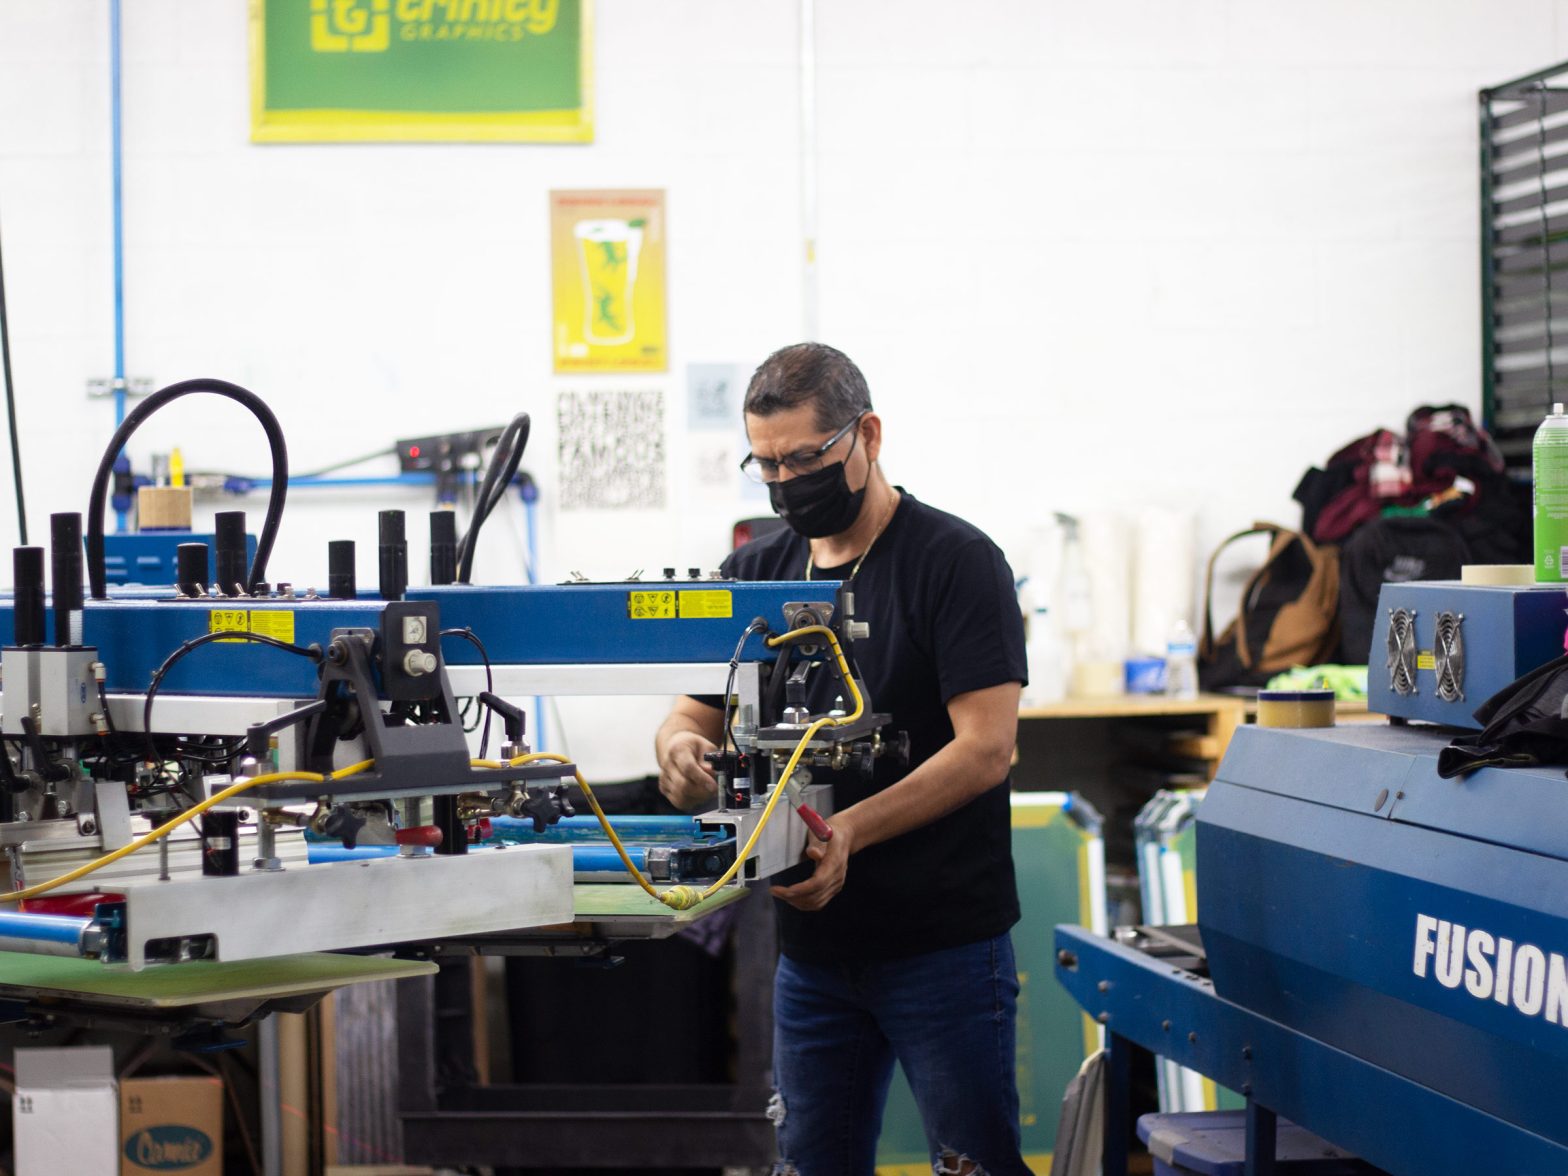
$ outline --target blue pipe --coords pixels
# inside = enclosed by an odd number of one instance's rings
[[[590,814],[563,818],[540,834],[535,834],[532,819],[495,816],[488,818],[492,828],[492,841],[532,841],[581,842],[602,840],[603,832],[597,818]],[[611,824],[623,839],[641,842],[701,840],[709,835],[701,831],[699,818],[686,816],[642,815],[616,815],[611,818]],[[339,843],[308,832],[306,838],[312,860],[357,860],[357,856],[386,856],[397,851],[395,846],[369,845],[344,851]]]
[[[433,485],[437,479],[433,473],[416,471],[393,476],[338,477],[290,477],[289,488],[321,486],[391,486],[395,485],[422,486]],[[243,479],[252,490],[269,489],[273,479],[266,477]]]
[[[573,817],[564,817],[541,833],[535,833],[532,820],[498,816],[489,818],[495,836],[534,841],[577,841],[602,840],[603,832],[597,818],[591,815],[581,815]],[[647,841],[655,839],[692,840],[703,836],[696,817],[639,815],[614,815],[609,821],[623,839]]]
[[[76,948],[80,942],[82,932],[92,923],[92,919],[85,917],[50,915],[15,912],[0,913],[0,938],[6,938],[41,943],[61,944]]]
[[[125,419],[127,394],[125,350],[124,252],[123,241],[121,30],[120,0],[110,0],[111,125],[113,256],[114,312],[114,348],[115,352],[113,391],[116,430]],[[126,509],[116,509],[116,533],[125,533],[128,528]]]
[[[369,845],[359,846],[353,849],[346,849],[340,843],[310,842],[308,846],[308,863],[313,864],[367,860],[379,858],[397,856],[400,848],[393,845]]]
[[[573,845],[573,867],[575,873],[603,873],[625,876],[625,868],[614,848],[608,845]],[[647,848],[638,846],[625,846],[628,857],[639,870],[646,872]]]
[[[371,860],[397,856],[399,847],[386,845],[366,845],[350,850],[338,844],[312,843],[308,847],[308,861],[310,865],[330,863]],[[622,873],[625,869],[613,848],[607,845],[572,845],[574,872]],[[628,855],[639,869],[646,869],[647,848],[639,846],[626,846]],[[6,932],[0,927],[0,939],[5,938]],[[77,940],[73,938],[69,941],[74,944]]]
[[[538,495],[537,486],[529,482],[518,487],[525,509],[527,565],[526,572],[527,581],[530,585],[538,583],[538,548],[536,507]],[[536,694],[533,698],[536,751],[547,751],[547,726],[544,710],[544,698]]]

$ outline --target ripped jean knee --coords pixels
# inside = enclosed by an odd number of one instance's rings
[[[933,1165],[934,1176],[986,1176],[985,1169],[965,1155],[961,1155],[949,1148],[943,1148]]]
[[[776,1090],[770,1098],[765,1110],[766,1117],[778,1133],[783,1128],[787,1115],[787,1109],[782,1092]],[[771,1170],[771,1176],[798,1176],[798,1169],[788,1157],[781,1156]]]

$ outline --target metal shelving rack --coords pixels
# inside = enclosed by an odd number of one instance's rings
[[[1554,399],[1568,400],[1568,226],[1568,66],[1567,62],[1480,92],[1481,249],[1483,336],[1483,421],[1503,453],[1510,475],[1525,482],[1530,478],[1532,435]]]

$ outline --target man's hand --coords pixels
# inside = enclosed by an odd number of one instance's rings
[[[717,795],[716,776],[704,759],[705,754],[716,750],[716,745],[709,739],[695,731],[679,731],[670,735],[663,748],[664,756],[660,768],[659,789],[673,805],[684,811],[695,811],[713,803]]]
[[[804,856],[816,863],[811,878],[787,887],[774,886],[769,889],[772,895],[803,911],[816,911],[821,909],[838,894],[844,885],[850,856],[854,848],[853,826],[844,813],[829,819],[834,835],[825,843],[810,835]]]

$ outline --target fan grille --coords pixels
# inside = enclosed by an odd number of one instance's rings
[[[1406,696],[1416,692],[1417,650],[1415,632],[1415,610],[1397,608],[1390,610],[1386,642],[1390,689],[1397,695]]]
[[[1435,617],[1434,656],[1437,681],[1436,690],[1438,697],[1445,703],[1464,700],[1463,685],[1465,662],[1463,631],[1463,615],[1451,612],[1438,612]]]

